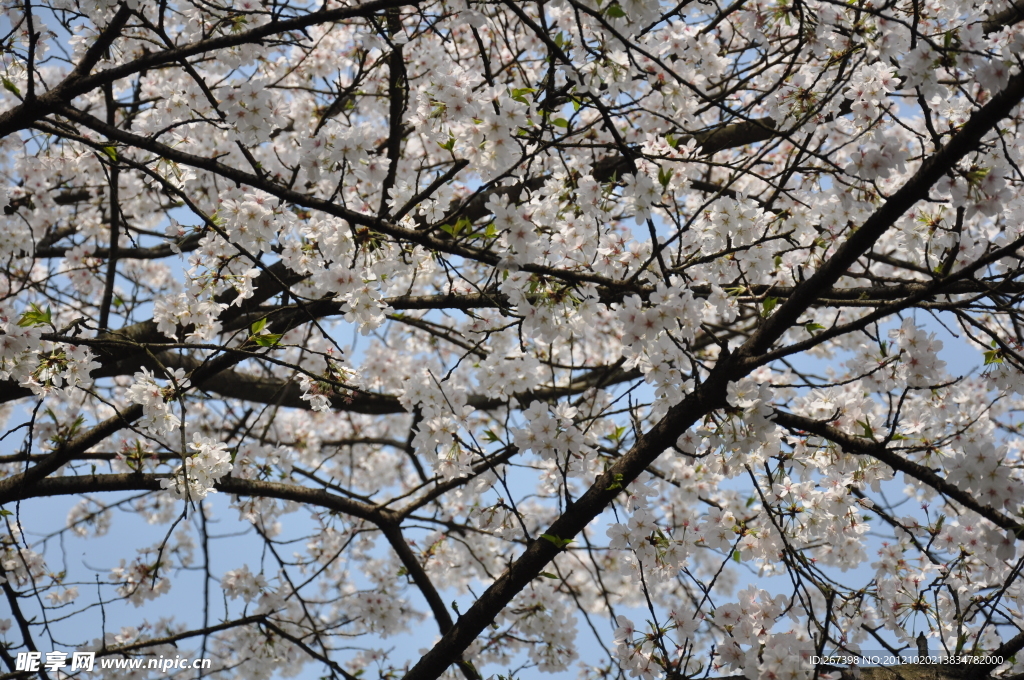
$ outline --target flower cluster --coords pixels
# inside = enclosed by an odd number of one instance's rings
[[[458,436],[463,422],[474,410],[466,404],[468,396],[465,390],[453,385],[451,381],[440,382],[428,369],[423,370],[407,379],[400,401],[408,409],[419,409],[423,417],[413,441],[414,446],[431,461],[436,471],[449,480],[470,471],[474,453]]]
[[[845,98],[852,100],[851,108],[859,121],[865,124],[870,123],[893,105],[888,95],[898,88],[898,81],[893,68],[880,61],[870,64],[866,64],[857,69],[850,80],[848,88],[844,93]]]
[[[0,309],[0,368],[0,379],[6,380],[12,378],[22,379],[27,378],[33,367],[33,359],[40,344],[40,329],[32,323],[19,323],[19,316],[4,304]]]
[[[558,404],[552,412],[547,405],[539,401],[535,401],[521,414],[525,422],[524,427],[511,428],[515,445],[522,451],[531,450],[545,460],[554,460],[570,475],[581,475],[588,469],[587,461],[593,459],[595,453],[593,437],[587,437],[575,424],[573,419],[578,413],[577,409],[565,403]]]
[[[227,445],[194,432],[192,442],[188,447],[195,452],[191,455],[184,457],[183,464],[177,467],[170,478],[161,480],[161,487],[168,490],[174,497],[180,500],[192,501],[204,499],[209,493],[216,493],[215,483],[231,471],[233,466],[231,453],[227,450]]]
[[[22,539],[22,533],[18,525],[14,524],[10,533],[0,534],[0,567],[5,575],[0,575],[0,583],[12,583],[16,586],[20,587],[41,581],[47,572],[47,568],[44,556],[31,548],[18,546]]]
[[[908,156],[906,150],[896,141],[883,141],[876,144],[866,145],[852,152],[850,161],[844,170],[848,173],[870,181],[878,179],[889,179],[893,173],[906,173],[905,162]]]
[[[221,582],[222,587],[226,595],[231,599],[241,598],[246,602],[250,602],[259,596],[267,587],[267,582],[263,574],[252,574],[244,564],[241,568],[229,571],[225,574]]]
[[[935,333],[927,333],[918,328],[914,320],[907,317],[898,329],[890,330],[890,337],[897,341],[904,355],[901,359],[906,372],[906,381],[908,386],[916,388],[930,387],[946,380],[945,367],[947,363],[939,358],[939,353],[943,348],[943,342],[937,339]]]
[[[161,567],[159,562],[146,560],[147,555],[141,555],[129,564],[122,559],[119,566],[111,569],[111,580],[119,585],[117,589],[118,595],[130,602],[136,607],[141,607],[148,601],[154,600],[169,591],[171,587],[171,582],[166,576],[160,574]]]
[[[134,382],[127,392],[127,396],[130,401],[143,407],[142,427],[158,435],[171,433],[180,427],[182,421],[175,415],[174,410],[177,405],[174,398],[178,390],[186,386],[185,372],[181,369],[177,369],[171,373],[171,384],[165,386],[157,382],[157,377],[144,367],[141,372],[134,373]]]

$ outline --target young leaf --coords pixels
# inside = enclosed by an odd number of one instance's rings
[[[36,303],[30,303],[30,309],[24,312],[18,322],[18,326],[23,327],[33,327],[43,325],[53,326],[52,321],[52,310],[48,305],[44,312]]]
[[[19,97],[21,97],[20,89],[10,80],[7,78],[2,78],[2,83],[4,88]]]
[[[1003,360],[1001,356],[1001,350],[995,348],[995,350],[984,351],[984,365],[999,364],[1003,363]]]
[[[564,548],[566,546],[574,541],[574,539],[565,539],[549,534],[544,533],[539,537],[543,539],[548,541],[560,549]]]
[[[668,189],[667,188],[673,176],[673,172],[671,170],[663,168],[659,168],[658,176],[659,182],[664,189]]]
[[[276,346],[279,342],[283,334],[264,333],[266,334],[253,336],[252,339],[256,344],[262,347],[269,347]]]
[[[530,103],[526,96],[537,91],[533,88],[516,88],[511,90],[511,98],[514,100],[524,104],[529,105]]]

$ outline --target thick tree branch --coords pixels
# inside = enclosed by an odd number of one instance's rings
[[[980,140],[992,131],[1020,102],[1024,94],[1024,73],[1011,77],[1007,86],[986,105],[972,115],[968,121],[949,141],[944,147],[926,159],[916,173],[891,196],[836,251],[812,276],[799,286],[766,322],[738,351],[745,356],[754,357],[767,351],[775,341],[785,333],[825,290],[832,288],[838,280],[849,272],[851,266],[904,214],[918,202],[926,198],[931,187],[965,156],[978,148]]]
[[[935,470],[904,458],[885,444],[848,434],[824,422],[811,419],[776,409],[774,419],[778,424],[791,430],[808,432],[838,444],[847,453],[870,456],[884,463],[895,470],[901,472],[923,483],[989,520],[998,527],[1012,532],[1018,536],[1024,537],[1024,526],[998,510],[981,503],[971,495],[938,475]]]

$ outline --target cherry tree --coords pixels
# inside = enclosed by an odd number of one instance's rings
[[[0,127],[0,398],[4,420],[0,472],[0,678],[76,676],[73,668],[19,669],[18,655],[62,649],[121,659],[192,653],[212,659],[211,669],[176,671],[183,677],[467,678],[566,672],[586,677],[806,679],[850,674],[811,656],[876,649],[937,657],[898,669],[903,678],[1021,677],[1024,642],[1024,445],[1019,430],[1024,402],[1024,176],[1022,162],[1024,11],[1005,0],[540,0],[5,0]],[[110,530],[124,537],[103,565],[77,557]],[[411,630],[425,631],[426,649],[415,651],[388,641]],[[100,670],[101,677],[157,677],[157,671]],[[168,601],[188,602],[187,614],[154,615]],[[46,525],[41,508],[61,508],[61,526]],[[947,367],[951,349],[975,370]]]

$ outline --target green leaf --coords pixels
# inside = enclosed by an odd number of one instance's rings
[[[741,555],[740,551],[736,550],[732,552],[732,557],[733,561],[737,563],[741,563]]]
[[[441,225],[441,230],[455,237],[467,227],[471,226],[471,221],[467,218],[463,217],[458,220],[454,226],[449,224]]]
[[[1001,350],[997,349],[984,352],[984,365],[997,364],[1003,363],[1003,360],[1001,356]]]
[[[614,442],[619,442],[628,429],[626,426],[619,426],[610,434],[605,437]]]
[[[250,340],[260,346],[265,347],[274,346],[278,344],[283,334],[275,334],[266,332],[266,328],[268,320],[265,316],[252,324],[250,328],[251,332]]]
[[[499,437],[491,430],[484,430],[484,438],[486,442],[491,443],[495,442],[500,441]]]
[[[0,517],[5,517],[14,515],[12,514],[14,513],[10,511],[5,509],[0,508]]]
[[[30,309],[24,312],[18,322],[18,326],[23,327],[33,327],[43,325],[48,325],[53,326],[52,321],[52,312],[49,305],[44,312],[36,303],[30,303]]]
[[[823,330],[825,327],[822,325],[815,322],[807,322],[804,327],[807,332],[813,335],[817,331]]]
[[[441,148],[449,151],[453,150],[456,140],[455,136],[450,132],[448,140],[443,144],[439,142],[437,143]]]
[[[102,147],[103,153],[109,157],[112,161],[117,162],[118,158],[117,152],[115,147],[110,145]]]
[[[869,421],[865,417],[865,419],[861,421],[857,421],[858,425],[862,426],[863,430],[861,437],[874,440],[874,433]]]
[[[569,124],[564,118],[558,118],[554,120],[553,119],[552,124],[558,127],[568,128]]]
[[[558,576],[549,572],[540,572],[539,576],[551,579],[558,580]]]
[[[614,2],[607,7],[604,12],[608,17],[615,18],[619,18],[626,17],[626,13],[618,3]]]
[[[528,94],[535,93],[537,89],[531,88],[515,88],[511,90],[511,98],[514,100],[524,104],[529,105],[530,103],[526,96]]]
[[[6,77],[2,79],[3,88],[15,94],[16,96],[21,97],[20,89],[11,81]]]
[[[659,168],[658,177],[659,181],[663,188],[666,190],[673,176],[673,172],[667,169]]]
[[[544,533],[539,537],[548,541],[557,547],[557,548],[562,549],[566,546],[574,541],[574,539],[565,539],[549,534]]]
[[[762,305],[762,316],[767,318],[778,304],[778,298],[772,297],[768,297],[763,300]]]
[[[282,334],[264,333],[266,334],[258,335],[252,337],[253,342],[262,347],[269,347],[277,345],[282,337]]]

